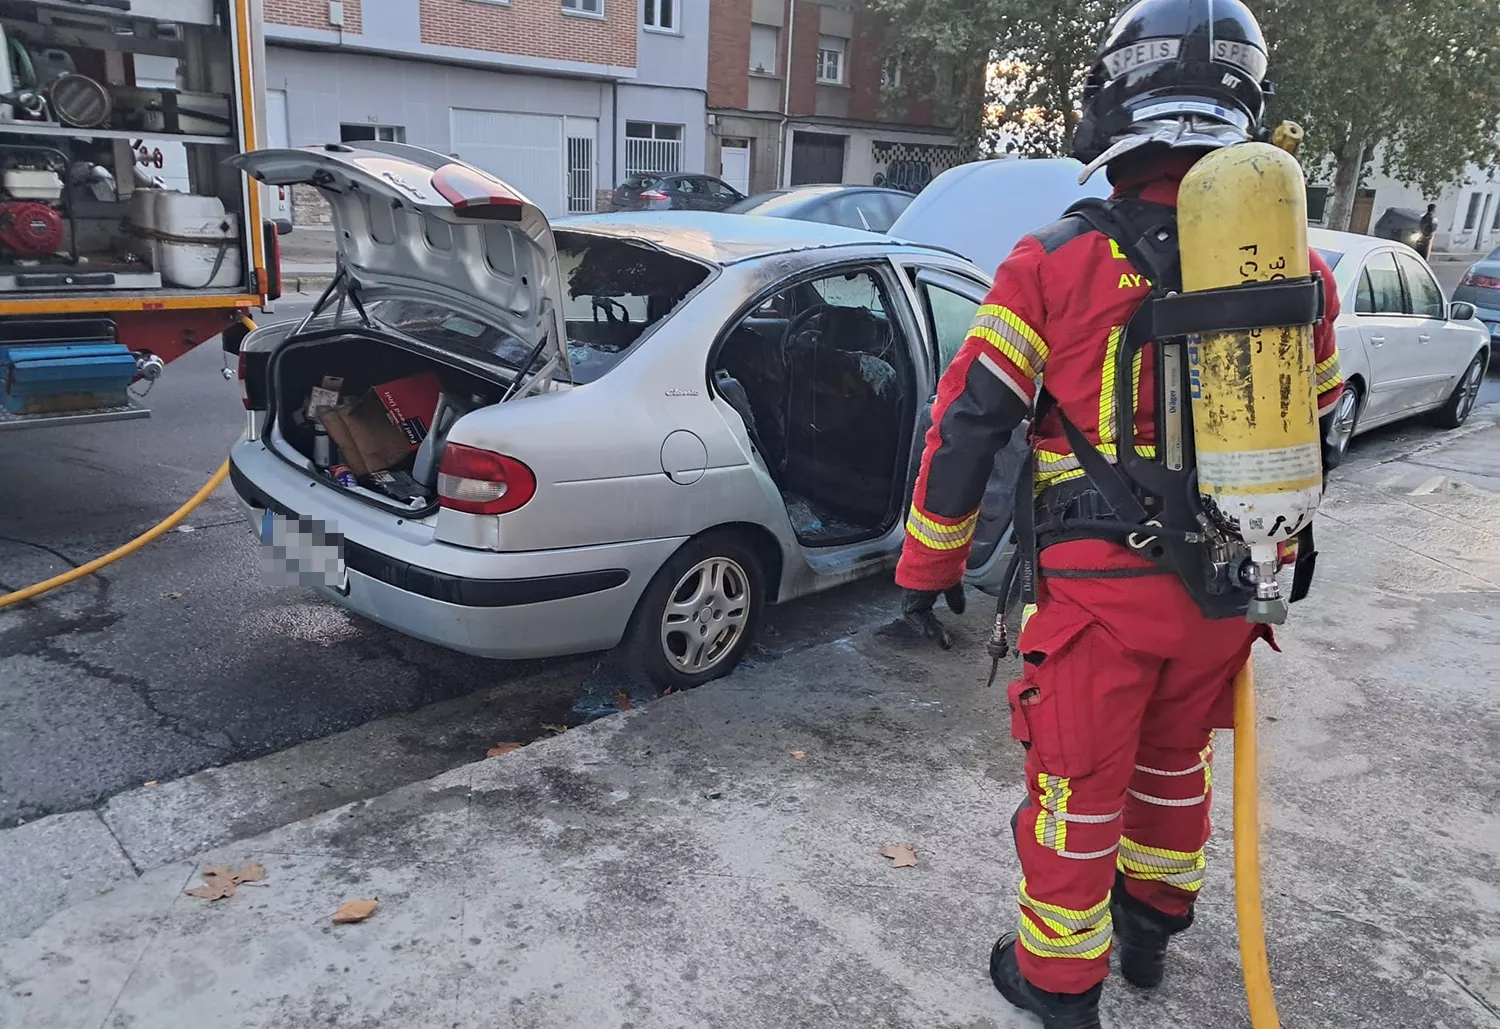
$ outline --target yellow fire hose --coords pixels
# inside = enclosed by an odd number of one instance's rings
[[[0,596],[0,609],[21,603],[82,578],[146,546],[177,526],[218,488],[228,476],[229,464],[226,459],[203,487],[190,499],[160,523],[113,551],[76,568],[25,588]],[[241,317],[241,323],[251,330],[257,327],[249,317]]]
[[[1240,952],[1252,1029],[1279,1029],[1280,1024],[1270,980],[1264,932],[1259,860],[1259,812],[1257,735],[1253,669],[1249,661],[1235,678],[1234,781],[1233,818],[1237,916]]]

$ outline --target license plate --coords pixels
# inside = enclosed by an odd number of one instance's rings
[[[302,517],[286,517],[265,509],[261,518],[262,569],[267,582],[276,586],[328,587],[342,594],[348,594],[349,583],[344,556],[344,541],[333,523]]]

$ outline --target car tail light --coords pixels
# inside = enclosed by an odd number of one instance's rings
[[[1471,271],[1463,276],[1460,285],[1487,288],[1500,288],[1500,277],[1477,274]]]
[[[267,401],[265,387],[265,375],[269,354],[262,352],[246,352],[242,350],[238,353],[237,364],[237,375],[242,403],[246,410],[261,411],[267,409]]]
[[[443,450],[438,477],[438,491],[442,507],[474,514],[501,514],[521,508],[535,495],[537,485],[535,475],[526,465],[511,457],[450,442]]]
[[[665,200],[669,199],[666,193],[653,189],[645,191],[640,194],[641,199],[646,200]]]

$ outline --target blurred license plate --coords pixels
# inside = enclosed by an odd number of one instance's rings
[[[344,559],[343,539],[333,523],[302,517],[286,517],[265,509],[261,519],[262,567],[266,581],[275,586],[328,587],[344,594],[348,593],[348,574]]]

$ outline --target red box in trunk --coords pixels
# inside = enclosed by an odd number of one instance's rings
[[[442,388],[439,378],[433,371],[418,374],[372,387],[386,410],[391,421],[401,429],[412,451],[416,450],[431,428],[432,420]]]

